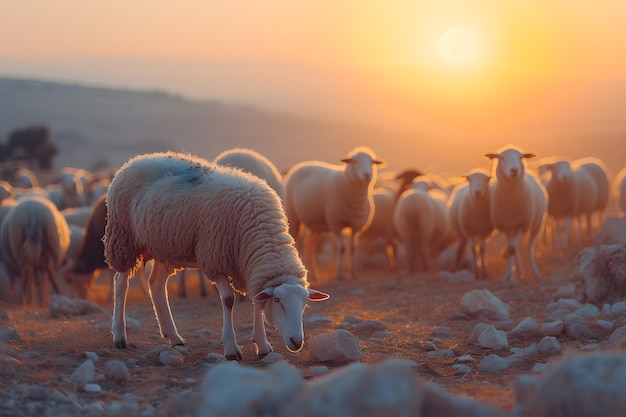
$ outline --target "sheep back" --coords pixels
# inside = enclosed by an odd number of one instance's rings
[[[295,248],[293,239],[289,233],[284,212],[278,195],[265,181],[237,169],[220,166],[190,155],[169,152],[136,156],[125,164],[116,174],[107,193],[108,220],[105,231],[105,257],[109,266],[119,272],[134,271],[140,259],[152,258],[177,268],[200,268],[208,277],[229,276],[235,289],[243,293],[250,291],[256,294],[269,279],[284,275],[297,276],[306,287],[305,270]]]

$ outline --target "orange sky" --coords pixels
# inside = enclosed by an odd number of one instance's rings
[[[19,75],[130,87],[163,89],[193,97],[247,102],[264,107],[326,117],[342,118],[396,127],[457,132],[467,130],[486,131],[507,128],[563,107],[563,96],[568,98],[567,107],[586,100],[585,92],[597,85],[626,80],[626,2],[614,0],[502,0],[374,1],[363,0],[287,2],[281,0],[245,1],[181,0],[177,2],[138,0],[85,1],[81,0],[31,0],[4,2],[0,8],[0,76]],[[440,47],[443,34],[456,27],[471,38],[472,49],[464,55],[452,58]]]

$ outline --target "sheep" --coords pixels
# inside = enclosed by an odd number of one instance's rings
[[[597,198],[598,190],[590,171],[581,167],[575,168],[565,159],[559,158],[545,165],[546,172],[550,175],[546,176],[546,189],[548,196],[547,214],[555,221],[554,238],[555,248],[567,250],[569,246],[568,242],[571,220],[578,216],[587,216],[587,235],[590,239],[591,229],[591,215],[597,208]]]
[[[338,239],[336,275],[337,279],[343,279],[343,259],[345,251],[345,238],[342,231],[347,228],[350,232],[349,241],[351,253],[350,261],[352,277],[356,277],[355,242],[357,235],[368,227],[373,216],[373,202],[372,191],[377,175],[377,168],[385,165],[385,161],[377,158],[372,150],[366,147],[356,147],[340,161],[346,165],[340,166],[317,161],[304,161],[292,167],[285,178],[285,208],[289,223],[290,232],[304,250],[304,257],[309,266],[312,279],[318,275],[317,260],[314,253],[317,241],[321,233],[330,232]],[[307,231],[306,239],[302,239],[305,227]]]
[[[467,182],[458,184],[454,189],[448,201],[450,212],[451,224],[459,239],[455,260],[456,270],[460,267],[466,248],[467,240],[471,241],[472,265],[473,273],[477,279],[488,277],[485,260],[485,241],[494,233],[494,228],[490,213],[490,181],[491,177],[485,170],[475,169],[465,176]],[[477,249],[480,256],[481,269],[479,273]]]
[[[381,181],[380,175],[378,181],[372,192],[374,207],[374,213],[369,227],[360,234],[357,247],[357,258],[361,259],[366,256],[363,254],[364,248],[368,243],[375,243],[382,242],[384,245],[388,267],[393,270],[397,269],[396,250],[396,242],[397,238],[393,224],[393,212],[399,196],[408,188],[414,178],[423,174],[418,171],[410,169],[394,175],[388,181]]]
[[[246,172],[254,175],[266,181],[270,187],[276,191],[283,202],[284,198],[284,187],[282,181],[282,176],[273,163],[265,156],[253,150],[242,148],[234,148],[225,151],[216,156],[213,162],[218,165],[227,166],[240,169]],[[186,296],[185,275],[185,271],[181,271],[179,283],[179,295],[182,299]],[[207,293],[206,286],[200,274],[200,289],[202,297],[206,297]]]
[[[512,145],[508,145],[493,153],[485,153],[486,157],[495,161],[493,168],[496,180],[492,186],[490,206],[490,214],[495,229],[505,235],[507,239],[507,249],[506,254],[508,258],[507,270],[504,277],[506,281],[512,282],[514,269],[518,281],[522,276],[521,258],[519,252],[519,243],[522,236],[528,233],[528,241],[527,250],[534,278],[539,279],[539,273],[534,254],[534,241],[544,226],[547,208],[547,194],[545,189],[531,173],[526,171],[526,159],[533,158],[534,154],[525,152],[519,147]]]
[[[69,225],[71,224],[82,227],[86,227],[92,209],[92,205],[86,205],[84,206],[68,208],[61,210],[61,212],[65,218]]]
[[[47,197],[56,205],[59,210],[63,210],[69,208],[85,206],[87,205],[87,197],[84,191],[83,184],[80,178],[70,172],[62,172],[60,176],[58,184],[46,187]]]
[[[449,213],[446,202],[447,196],[441,190],[429,190],[429,182],[422,177],[417,177],[413,182],[411,187],[400,195],[393,214],[393,223],[396,234],[404,246],[409,274],[421,271],[427,272],[429,268],[428,264],[431,256],[438,254],[450,244],[453,238],[450,222]]]
[[[218,165],[227,166],[240,169],[246,172],[254,175],[266,181],[271,188],[275,190],[283,202],[284,200],[284,188],[282,175],[273,163],[265,156],[253,150],[242,148],[234,148],[225,151],[216,156],[213,162]]]
[[[590,173],[596,185],[597,193],[593,212],[597,214],[597,226],[599,227],[603,223],[604,215],[606,211],[610,197],[610,183],[608,173],[608,169],[604,163],[600,159],[591,157],[576,159],[572,164],[572,169],[585,169]]]
[[[102,276],[110,274],[111,288],[108,300],[113,299],[113,271],[109,269],[104,256],[104,244],[103,239],[105,232],[107,218],[106,193],[97,199],[90,208],[89,217],[85,225],[82,239],[75,255],[71,256],[68,262],[57,270],[57,274],[61,274],[70,288],[81,298],[88,298],[88,293],[98,275]],[[149,293],[145,279],[140,279],[139,282],[145,294]],[[143,277],[143,267],[141,276]]]
[[[167,294],[167,279],[180,268],[198,268],[218,287],[223,311],[222,341],[226,357],[230,360],[242,360],[242,354],[237,342],[233,326],[234,291],[250,294],[254,309],[253,338],[258,356],[264,356],[273,350],[265,334],[264,319],[278,328],[289,351],[296,352],[302,349],[304,339],[302,317],[306,301],[321,301],[329,298],[328,294],[308,288],[307,274],[290,235],[284,210],[277,194],[265,181],[239,170],[214,164],[195,156],[172,152],[139,155],[130,159],[118,170],[107,192],[108,219],[104,238],[106,263],[116,271],[114,281],[113,338],[116,348],[127,348],[125,301],[129,279],[142,261],[153,259],[154,264],[148,280],[152,302],[161,334],[169,339],[172,346],[185,344],[173,321]]]
[[[55,270],[62,262],[70,244],[70,233],[67,223],[54,204],[45,198],[37,197],[31,197],[22,200],[9,210],[4,219],[0,231],[0,240],[2,244],[2,253],[5,264],[14,282],[17,277],[21,281],[22,297],[24,303],[31,304],[38,289],[39,305],[46,306],[49,302],[49,281],[56,293],[61,293],[56,278]]]
[[[618,214],[622,216],[626,216],[626,166],[624,166],[617,174],[613,182],[612,189],[613,187],[613,197],[616,204],[616,209]]]

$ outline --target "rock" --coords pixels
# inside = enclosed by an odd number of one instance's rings
[[[354,325],[354,330],[369,332],[382,331],[387,329],[387,324],[383,322],[375,320],[365,320],[359,322]]]
[[[626,246],[622,244],[617,245],[604,245],[586,248],[580,251],[576,258],[576,266],[570,277],[576,284],[576,298],[581,301],[601,305],[605,303],[613,303],[626,300]]]
[[[575,311],[574,313],[586,319],[595,318],[599,317],[600,315],[600,309],[596,306],[592,304],[587,303],[582,307]]]
[[[511,348],[511,358],[517,358],[521,359],[535,357],[538,353],[538,343],[534,343],[530,345],[522,348],[520,347],[515,347]]]
[[[542,324],[539,330],[539,333],[544,336],[557,336],[562,333],[564,328],[564,324],[562,320],[557,320],[548,322]]]
[[[281,361],[286,361],[286,360],[285,356],[279,353],[275,352],[270,352],[262,358],[260,362],[265,365],[267,365]]]
[[[323,334],[319,334],[312,337],[310,343],[310,350],[313,357],[316,362],[325,363],[335,363],[339,364],[357,361],[362,358],[362,353],[358,341],[354,335],[344,329],[340,329],[333,332]]]
[[[597,320],[596,322],[595,320],[595,325],[606,330],[611,329],[615,326],[614,323],[606,320]]]
[[[48,309],[51,316],[55,318],[62,317],[68,317],[76,315],[97,314],[102,314],[106,312],[104,309],[97,304],[84,299],[71,299],[59,294],[52,294]]]
[[[50,397],[50,393],[48,389],[40,385],[33,385],[29,390],[27,394],[27,398],[34,401],[42,401],[46,400]]]
[[[620,344],[626,340],[626,325],[624,325],[614,330],[611,335],[607,338],[606,344],[608,347],[612,347],[617,345]]]
[[[521,385],[516,382],[514,388],[517,401],[515,415],[520,415],[538,417],[555,417],[584,416],[620,417],[626,415],[626,355],[622,352],[613,352],[605,351],[567,356],[547,368],[541,377],[524,377],[528,380]]]
[[[532,367],[531,372],[534,373],[539,373],[544,371],[548,366],[547,364],[543,363],[537,363]]]
[[[614,315],[621,315],[625,313],[626,311],[626,301],[621,301],[612,305],[610,309],[610,313]]]
[[[437,327],[433,330],[432,335],[438,337],[445,339],[447,339],[451,338],[453,334],[450,328],[444,326],[440,326],[438,327]]]
[[[598,338],[596,333],[583,318],[574,313],[572,313],[566,316],[564,326],[566,334],[570,337],[577,338]]]
[[[503,358],[496,354],[491,354],[486,357],[479,363],[478,370],[479,372],[488,373],[497,373],[509,367],[513,362],[513,360],[509,358]]]
[[[468,374],[473,370],[470,366],[462,364],[455,364],[451,366],[455,371],[456,376],[457,375],[464,375]]]
[[[132,378],[127,367],[125,363],[118,360],[109,360],[106,364],[104,368],[104,374],[107,379],[119,384],[123,384],[127,382],[132,381]]]
[[[533,337],[537,335],[539,331],[539,327],[536,321],[531,317],[526,317],[516,326],[508,333],[509,338],[513,338],[524,339]]]
[[[72,374],[69,378],[71,382],[84,384],[91,383],[95,382],[95,367],[94,362],[88,359],[83,362]]]
[[[444,350],[439,350],[431,351],[427,352],[427,357],[431,359],[437,359],[447,357],[455,357],[456,353],[452,350],[448,349]]]
[[[468,342],[471,343],[475,343],[477,342],[479,337],[489,325],[488,325],[484,323],[477,323],[473,329],[469,337],[468,338]]]
[[[166,366],[170,366],[183,365],[184,361],[183,355],[177,351],[172,349],[165,349],[159,353],[159,360],[162,365]]]
[[[13,342],[16,343],[22,343],[22,340],[20,336],[16,330],[11,328],[4,328],[0,329],[0,343],[5,344],[9,344]]]
[[[560,352],[561,348],[560,344],[556,338],[552,336],[546,336],[539,342],[538,346],[538,350],[540,354],[548,356],[553,356]]]
[[[318,376],[326,374],[331,371],[330,370],[327,366],[320,365],[322,366],[312,366],[308,368],[308,372],[314,376]]]
[[[454,272],[441,270],[438,274],[438,277],[447,282],[452,284],[456,284],[470,282],[474,282],[475,278],[471,271],[466,269],[464,269]]]
[[[615,216],[608,216],[594,238],[594,245],[612,245],[617,244],[622,245],[626,244],[626,217],[622,216],[619,217]]]
[[[302,417],[332,417],[391,416],[415,416],[422,415],[423,395],[417,388],[417,382],[411,361],[388,359],[379,364],[371,365],[354,363],[338,369],[304,384],[303,389],[295,395],[279,413],[271,414],[258,413],[253,415],[274,415],[283,417],[297,416]],[[289,396],[282,396],[281,401],[285,401]],[[242,415],[236,413],[228,415]]]
[[[502,320],[497,322],[494,326],[497,330],[509,331],[513,329],[515,325],[514,321],[510,319],[506,320]]]
[[[496,350],[500,350],[508,346],[508,341],[506,333],[503,331],[495,329],[495,327],[490,325],[486,327],[484,331],[480,335],[477,340],[479,345],[483,347]]]
[[[461,299],[461,311],[471,316],[477,317],[481,315],[494,320],[506,320],[510,318],[510,314],[507,305],[503,303],[500,299],[495,296],[487,289],[481,290],[473,290],[463,295]]]
[[[311,314],[304,319],[305,322],[310,323],[332,323],[332,319],[315,314]]]
[[[87,384],[83,385],[82,389],[84,392],[91,393],[98,393],[102,392],[102,387],[98,384],[92,383]]]
[[[87,351],[83,353],[83,355],[85,358],[90,360],[94,362],[95,363],[99,361],[100,357],[94,352]]]
[[[301,389],[303,384],[302,375],[296,367],[285,362],[278,362],[271,365],[265,370],[244,366],[235,361],[215,364],[206,374],[200,388],[199,402],[195,416],[200,417],[233,417],[277,416],[285,405],[286,399],[293,399]],[[293,415],[304,415],[299,412]]]

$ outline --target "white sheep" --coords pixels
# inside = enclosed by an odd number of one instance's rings
[[[284,200],[284,188],[282,175],[273,163],[265,156],[253,150],[242,148],[233,148],[220,153],[213,161],[215,164],[237,168],[254,175],[266,181],[271,188],[275,190],[281,199]]]
[[[590,238],[591,230],[591,214],[597,210],[598,189],[590,172],[582,167],[573,168],[569,161],[561,157],[545,165],[547,174],[545,186],[548,196],[548,204],[547,213],[554,221],[553,237],[555,249],[569,249],[569,241],[571,220],[579,216],[585,216],[587,220],[587,237]]]
[[[534,241],[544,225],[547,208],[547,194],[545,190],[531,173],[526,171],[526,159],[534,157],[534,154],[525,152],[513,145],[507,145],[495,153],[485,153],[487,158],[496,160],[493,168],[496,180],[492,186],[490,208],[491,218],[495,228],[507,237],[507,250],[508,264],[504,279],[512,282],[514,269],[518,280],[522,278],[522,267],[519,249],[521,237],[528,233],[527,251],[533,274],[536,279],[540,276],[534,253]]]
[[[5,215],[0,231],[3,260],[13,279],[19,278],[24,302],[29,304],[33,302],[33,298],[38,291],[39,304],[46,306],[49,301],[49,282],[56,292],[60,293],[56,278],[55,269],[62,263],[70,243],[70,232],[66,221],[56,207],[49,200],[39,197],[30,197],[20,201]]]
[[[475,169],[464,177],[468,181],[459,184],[454,188],[449,200],[451,224],[459,239],[455,260],[456,269],[460,267],[466,248],[468,239],[471,243],[472,265],[474,274],[477,279],[487,277],[487,272],[485,260],[485,241],[494,233],[494,228],[490,213],[490,204],[491,188],[490,183],[491,177],[485,170]],[[480,258],[480,273],[478,266],[478,254]]]
[[[320,301],[329,298],[327,294],[308,288],[306,272],[295,247],[279,197],[263,180],[239,170],[216,165],[194,156],[170,152],[141,155],[133,158],[123,165],[114,177],[107,194],[108,219],[104,236],[106,262],[116,271],[114,283],[113,339],[117,348],[126,348],[125,298],[129,280],[141,262],[154,258],[154,265],[148,281],[153,305],[162,335],[170,339],[172,345],[184,345],[184,340],[178,333],[172,317],[167,294],[167,280],[179,268],[198,268],[218,287],[223,309],[223,324],[222,339],[227,359],[242,359],[233,326],[234,291],[251,294],[254,307],[253,338],[260,356],[273,350],[266,337],[263,318],[277,327],[289,351],[299,351],[303,345],[302,313],[307,300]]]
[[[282,181],[282,176],[273,163],[265,156],[253,150],[242,148],[233,148],[220,153],[213,161],[214,164],[240,169],[246,172],[254,175],[266,181],[270,187],[276,191],[283,202],[284,200],[284,187]],[[186,298],[185,271],[181,271],[179,275],[179,284],[178,291],[181,298]],[[199,274],[200,292],[202,297],[206,297],[208,294],[202,274]]]
[[[611,187],[608,173],[608,169],[604,163],[600,159],[592,157],[587,157],[585,158],[577,159],[572,164],[572,169],[583,169],[588,171],[591,175],[596,185],[597,193],[593,212],[597,214],[597,228],[603,223],[605,213],[609,203]]]
[[[616,209],[618,214],[622,216],[626,215],[626,166],[624,166],[617,174],[613,182],[613,197],[616,204]]]
[[[85,206],[88,204],[87,197],[84,191],[82,179],[71,172],[62,172],[60,176],[57,184],[46,186],[47,198],[55,204],[59,210],[63,210],[69,208]]]
[[[414,180],[411,187],[400,195],[393,213],[393,222],[395,231],[404,248],[406,261],[409,273],[414,273],[420,271],[428,271],[430,257],[435,256],[448,246],[453,241],[453,236],[447,204],[447,196],[441,190],[428,190],[431,186],[429,181],[423,177],[419,177]]]
[[[377,175],[377,168],[383,166],[386,162],[377,158],[372,150],[366,147],[357,147],[341,160],[345,165],[341,166],[318,161],[308,161],[297,164],[289,171],[285,179],[285,207],[292,235],[304,250],[304,257],[312,277],[317,277],[317,260],[315,255],[316,243],[321,233],[330,232],[338,239],[338,250],[336,274],[338,279],[343,279],[343,260],[346,247],[343,230],[348,228],[350,232],[349,245],[351,251],[350,264],[352,277],[356,276],[355,252],[357,235],[369,226],[373,215],[372,189]],[[307,228],[306,239],[302,238]]]

